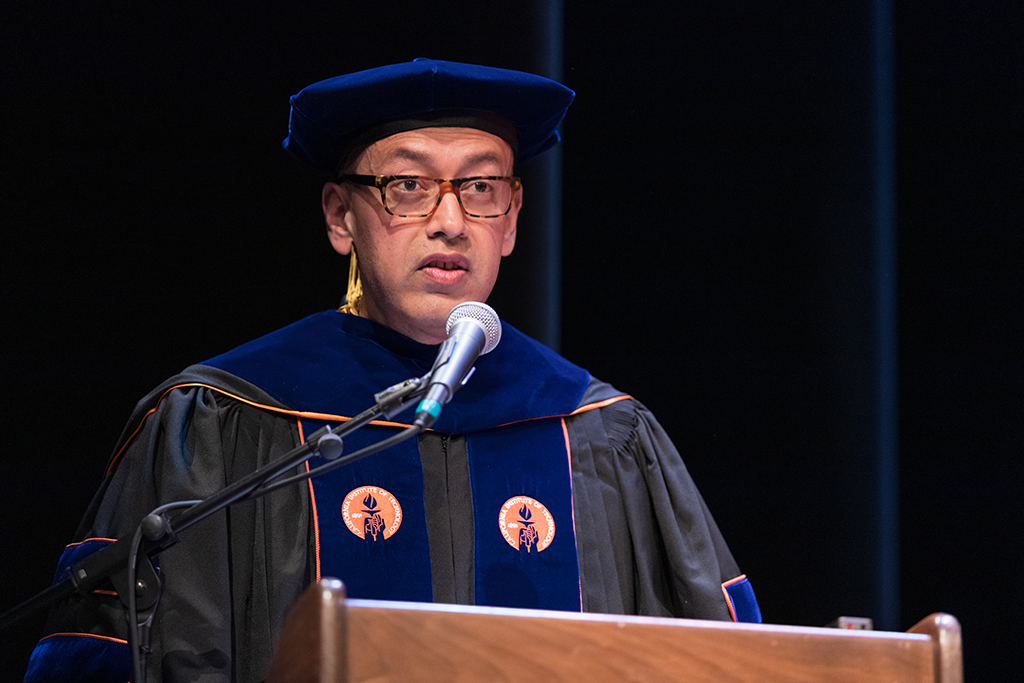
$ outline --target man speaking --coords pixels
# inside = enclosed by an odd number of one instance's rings
[[[475,372],[452,400],[423,420],[431,427],[410,440],[329,473],[229,508],[190,529],[158,559],[165,590],[151,630],[148,680],[261,681],[287,611],[306,586],[326,575],[344,580],[349,597],[716,619],[759,620],[756,602],[672,443],[645,407],[506,324],[497,348],[475,362]],[[329,242],[350,259],[349,288],[342,308],[319,313],[186,370],[141,400],[112,456],[105,480],[61,562],[62,570],[115,538],[130,537],[147,513],[171,501],[202,499],[299,444],[323,425],[343,423],[364,411],[383,388],[430,371],[446,338],[449,313],[460,303],[487,301],[503,258],[513,251],[525,192],[514,167],[554,146],[573,92],[551,80],[515,71],[432,60],[416,60],[321,81],[293,96],[286,150],[301,161],[330,175],[321,195]],[[115,593],[105,589],[58,605],[33,656],[26,680],[126,680],[128,656],[124,611]],[[375,422],[345,438],[346,453],[380,441],[412,424],[413,412]]]

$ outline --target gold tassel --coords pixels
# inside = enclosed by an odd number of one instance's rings
[[[345,303],[339,309],[340,312],[353,314],[359,316],[360,305],[363,294],[355,249],[353,244],[350,255],[350,263]]]

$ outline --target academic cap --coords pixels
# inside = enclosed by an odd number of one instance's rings
[[[403,131],[427,127],[448,126],[473,127],[495,134],[509,142],[519,162],[529,160],[557,144],[560,138],[557,130],[574,96],[573,91],[552,80],[536,75],[504,69],[420,58],[412,62],[386,66],[332,78],[312,84],[292,97],[288,136],[283,143],[286,150],[303,163],[334,174],[343,155],[354,149]]]

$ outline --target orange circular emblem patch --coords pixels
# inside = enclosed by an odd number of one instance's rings
[[[499,527],[504,538],[515,549],[525,553],[540,552],[547,548],[551,543],[555,534],[555,524],[550,512],[541,502],[526,496],[516,496],[508,500],[502,505],[499,517]]]
[[[402,509],[396,498],[390,493],[382,488],[371,486],[365,486],[354,489],[345,496],[341,509],[343,520],[350,531],[361,538],[373,541],[380,541],[391,537],[400,528],[402,521]]]

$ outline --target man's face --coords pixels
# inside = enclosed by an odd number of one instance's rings
[[[344,183],[328,183],[323,189],[323,206],[332,246],[343,255],[356,248],[364,296],[362,306],[366,316],[420,342],[435,344],[445,340],[445,321],[452,306],[465,301],[486,301],[495,283],[501,257],[509,255],[515,244],[516,222],[521,203],[521,192],[516,193],[509,214],[496,218],[473,218],[464,214],[454,193],[443,194],[440,204],[430,218],[403,218],[386,213],[377,188]],[[376,142],[362,152],[349,172],[368,175],[415,175],[448,179],[478,176],[507,176],[512,174],[513,155],[510,146],[497,136],[472,128],[428,128],[400,133]]]

